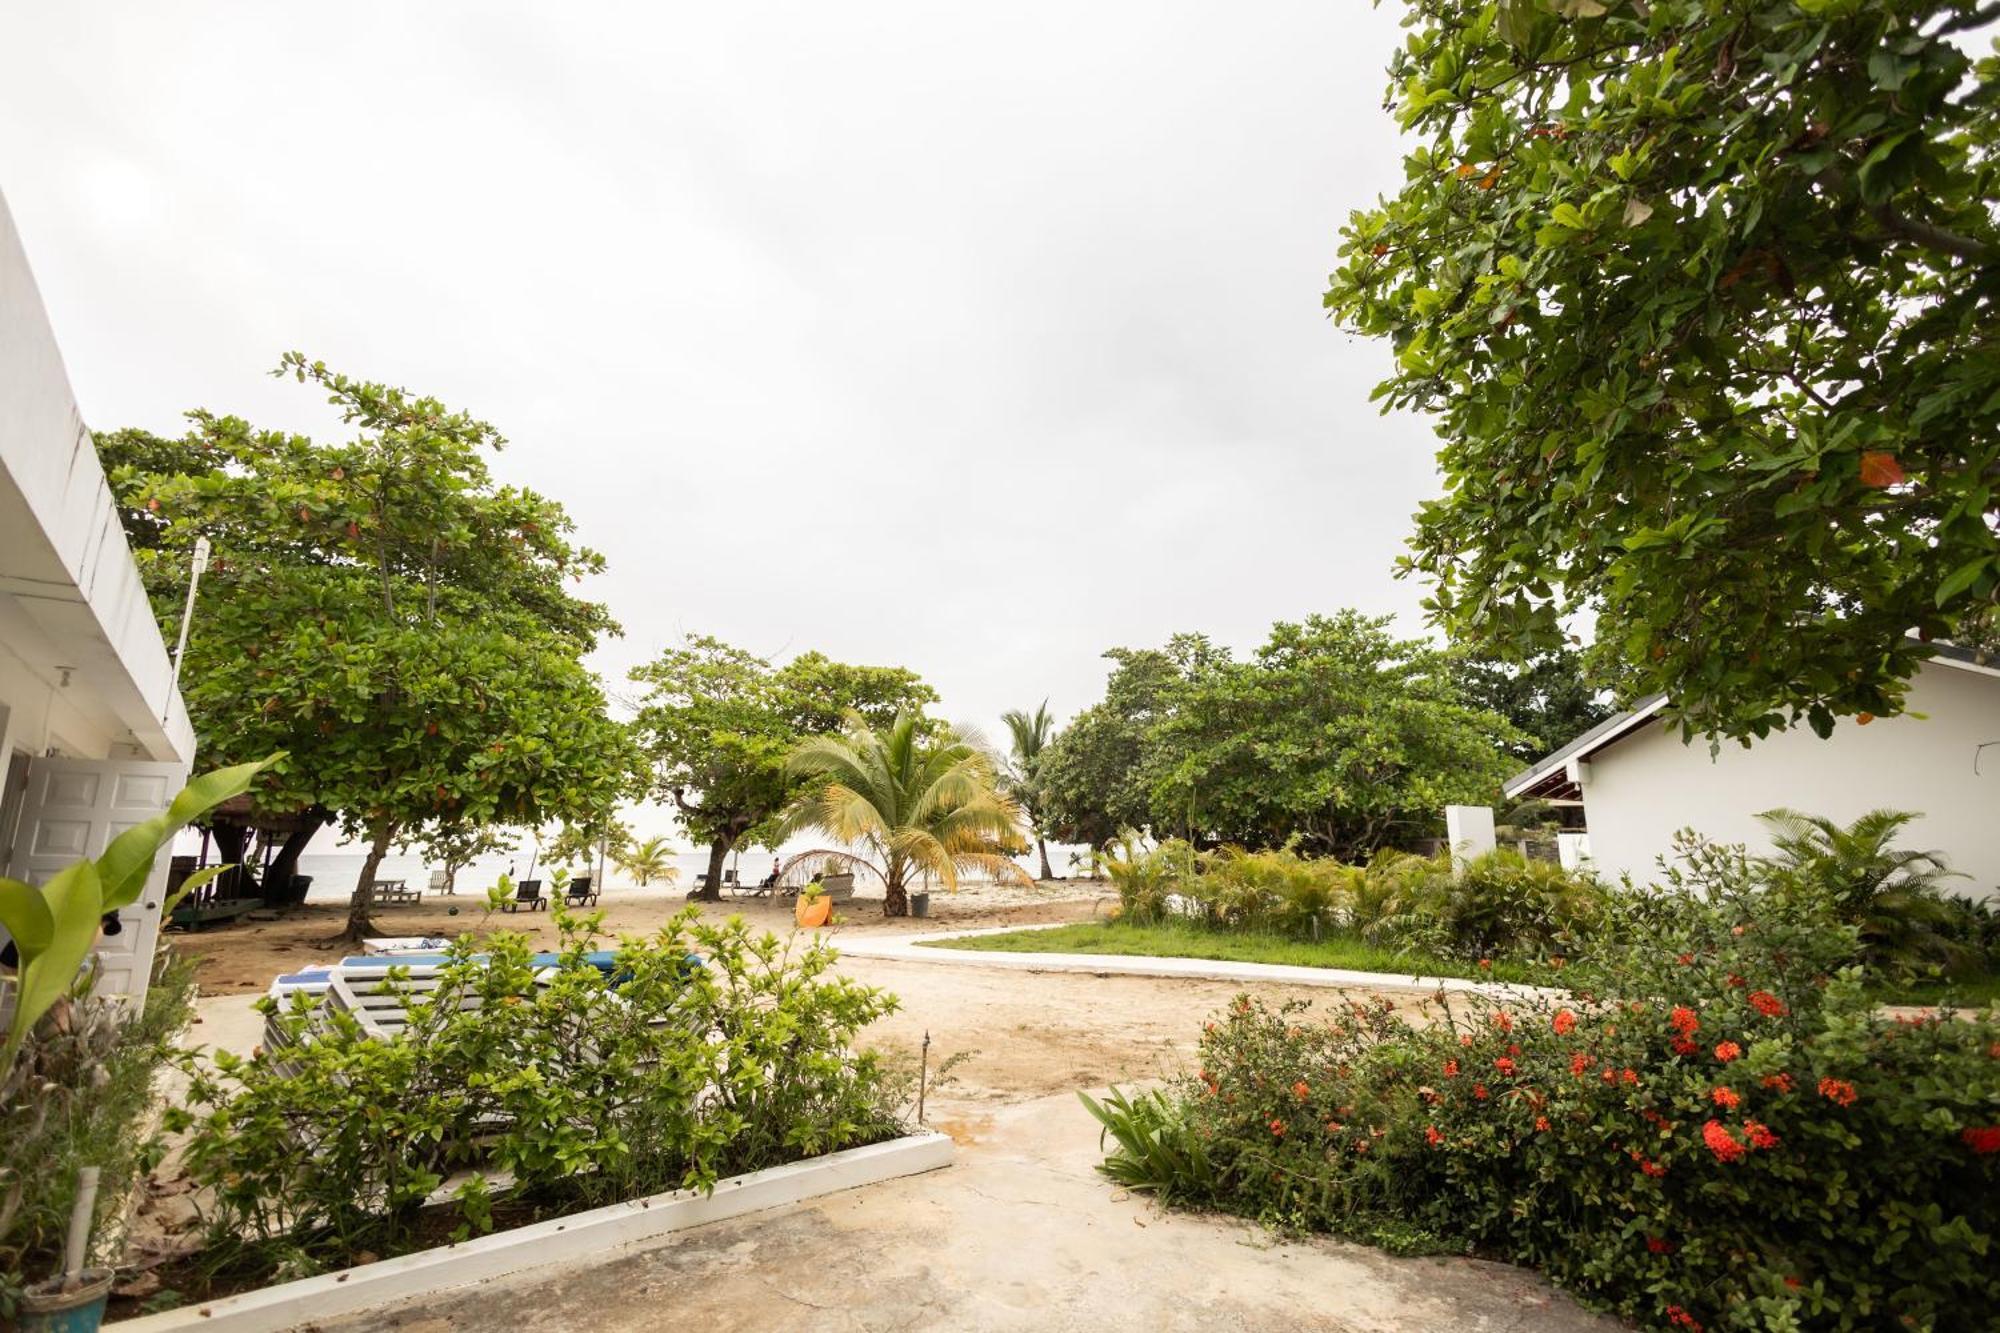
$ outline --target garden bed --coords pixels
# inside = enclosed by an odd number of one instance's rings
[[[723,1179],[710,1191],[672,1191],[492,1233],[473,1239],[118,1322],[116,1326],[131,1333],[156,1333],[195,1328],[260,1333],[430,1295],[528,1269],[595,1256],[693,1227],[840,1191],[941,1168],[950,1163],[954,1147],[949,1136],[927,1132]]]

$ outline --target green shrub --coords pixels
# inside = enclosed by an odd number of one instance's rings
[[[12,1319],[23,1285],[53,1275],[61,1266],[79,1167],[92,1164],[101,1168],[94,1242],[105,1240],[108,1220],[123,1211],[135,1174],[151,1165],[158,1148],[142,1130],[152,1103],[154,1078],[168,1043],[189,1019],[193,989],[191,965],[161,962],[140,1016],[132,1020],[121,1001],[93,998],[59,1000],[27,1038],[14,1065],[0,1081],[0,1316]]]
[[[597,918],[565,918],[562,961],[538,986],[526,937],[508,934],[456,941],[435,991],[408,1004],[408,1029],[393,1039],[370,1038],[351,1017],[336,1014],[315,1035],[303,999],[278,1017],[291,1043],[242,1057],[191,1058],[190,1108],[174,1119],[189,1135],[183,1157],[208,1209],[211,1265],[249,1275],[315,1271],[430,1243],[440,1224],[423,1206],[453,1176],[459,1234],[490,1228],[497,1199],[526,1216],[546,1216],[674,1188],[710,1188],[720,1177],[886,1139],[900,1132],[891,1084],[873,1056],[852,1051],[855,1033],[896,1006],[892,996],[827,974],[835,954],[816,943],[795,954],[769,934],[753,935],[740,919],[712,926],[690,909],[649,939],[622,942],[611,980],[585,959]]]
[[[2000,1009],[1977,1018],[1895,1022],[1874,1010],[1857,970],[1835,971],[1855,950],[1855,931],[1759,889],[1740,854],[1710,849],[1694,858],[1667,893],[1621,905],[1603,931],[1621,943],[1581,966],[1579,990],[1440,1006],[1430,1021],[1407,1021],[1383,1001],[1345,1003],[1327,1018],[1240,999],[1203,1034],[1198,1073],[1101,1117],[1114,1144],[1106,1167],[1117,1178],[1185,1202],[1408,1248],[1419,1241],[1531,1263],[1585,1299],[1657,1328],[1987,1328],[2000,1302],[2000,1269],[1991,1246],[2000,1227]]]

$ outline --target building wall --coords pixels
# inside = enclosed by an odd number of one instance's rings
[[[1689,826],[1716,841],[1747,844],[1752,852],[1769,852],[1771,843],[1755,813],[1782,806],[1847,822],[1870,810],[1884,807],[1923,814],[1906,831],[1903,846],[1942,852],[1967,879],[1950,881],[1960,892],[1983,897],[2000,891],[2000,743],[1974,756],[1980,742],[2000,742],[2000,675],[1931,664],[1922,669],[1909,694],[1910,713],[1861,725],[1844,719],[1824,741],[1802,726],[1742,748],[1728,741],[1712,760],[1705,741],[1687,743],[1651,722],[1593,756],[1584,795],[1592,856],[1601,872],[1643,882],[1658,879],[1656,859],[1670,852],[1674,831]]]

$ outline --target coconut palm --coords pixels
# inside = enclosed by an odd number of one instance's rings
[[[614,858],[620,869],[634,878],[639,886],[646,887],[654,877],[670,883],[678,878],[678,870],[672,863],[673,851],[667,839],[656,836],[620,850]]]
[[[1023,809],[1033,834],[1039,858],[1039,879],[1050,880],[1052,875],[1040,820],[1039,805],[1039,768],[1042,755],[1053,736],[1054,726],[1046,698],[1032,715],[1022,710],[1011,710],[1002,715],[1011,736],[1012,752],[1004,775],[1007,788]]]
[[[1002,788],[994,760],[974,735],[958,728],[930,729],[916,713],[903,712],[887,729],[875,731],[857,714],[850,714],[844,734],[811,738],[794,749],[787,764],[790,775],[809,780],[807,790],[788,808],[775,842],[810,827],[869,854],[886,887],[884,916],[908,915],[907,889],[919,875],[954,889],[960,871],[976,869],[1025,882],[1028,877],[1009,857],[1026,850],[1020,805]]]

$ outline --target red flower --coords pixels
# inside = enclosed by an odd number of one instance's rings
[[[1742,1053],[1741,1047],[1733,1041],[1725,1041],[1718,1044],[1714,1049],[1714,1054],[1717,1060],[1723,1063],[1728,1063],[1740,1057]]]
[[[1494,1026],[1505,1033],[1513,1030],[1514,1024],[1510,1014],[1503,1010],[1495,1013],[1493,1020]]]
[[[1446,1061],[1443,1066],[1443,1072],[1446,1077],[1456,1077],[1459,1072],[1459,1062],[1454,1058]]]
[[[1739,974],[1730,973],[1726,979],[1726,984],[1732,988],[1741,988],[1747,985],[1746,979]]]
[[[1503,1074],[1512,1076],[1516,1071],[1515,1062],[1510,1057],[1502,1056],[1494,1060],[1494,1067]]]
[[[1718,1121],[1711,1119],[1703,1126],[1702,1137],[1705,1144],[1720,1162],[1729,1163],[1739,1160],[1747,1153],[1744,1145],[1733,1136],[1729,1130]]]
[[[1673,1050],[1677,1055],[1686,1056],[1695,1054],[1699,1049],[1698,1045],[1684,1036],[1676,1036],[1671,1044]]]
[[[1854,1086],[1851,1082],[1829,1078],[1823,1078],[1818,1081],[1817,1089],[1820,1095],[1843,1107],[1850,1106],[1859,1098]]]
[[[1726,1085],[1719,1085],[1712,1090],[1711,1099],[1715,1104],[1730,1109],[1734,1109],[1740,1105],[1741,1099],[1739,1094]]]
[[[1547,1132],[1550,1128],[1550,1123],[1546,1117],[1538,1115],[1535,1121],[1535,1129],[1540,1132]]]
[[[1689,966],[1693,964],[1695,956],[1691,953],[1683,953],[1678,955],[1677,962],[1683,966]]]
[[[1744,1133],[1753,1148],[1767,1150],[1777,1147],[1780,1140],[1767,1126],[1754,1120],[1747,1120],[1744,1124]]]
[[[1470,1047],[1473,1043],[1473,1037],[1469,1034],[1461,1034],[1458,1039],[1459,1043],[1461,1047]]]
[[[1607,1066],[1601,1073],[1600,1077],[1603,1083],[1607,1085],[1614,1085],[1616,1081],[1616,1071]]]
[[[1269,1128],[1275,1138],[1282,1138],[1286,1131],[1285,1123],[1280,1119],[1274,1118],[1269,1123]]]
[[[1768,991],[1758,990],[1751,993],[1748,998],[1750,1004],[1762,1014],[1768,1017],[1776,1017],[1784,1015],[1788,1010],[1783,1001]]]
[[[1632,1068],[1628,1067],[1620,1072],[1620,1082],[1629,1086],[1636,1086],[1639,1081],[1637,1074]]]
[[[1648,1235],[1646,1239],[1646,1245],[1649,1252],[1655,1254],[1669,1254],[1674,1252],[1677,1247],[1672,1243],[1660,1237]]]
[[[1787,1275],[1783,1280],[1786,1288],[1795,1290],[1801,1288],[1803,1285],[1802,1279],[1796,1275]]]
[[[1555,1033],[1560,1036],[1568,1036],[1573,1032],[1576,1026],[1576,1018],[1572,1011],[1563,1008],[1555,1014],[1552,1021],[1552,1026]]]
[[[1592,1057],[1586,1053],[1578,1052],[1572,1056],[1570,1067],[1573,1075],[1582,1076],[1592,1063]]]
[[[1478,961],[1477,966],[1482,970],[1486,970],[1490,971],[1493,965],[1491,958],[1483,958]]]
[[[1308,1099],[1310,1092],[1309,1085],[1302,1080],[1295,1083],[1292,1087],[1292,1091],[1296,1099],[1302,1102]]]
[[[1787,1094],[1793,1091],[1794,1086],[1791,1075],[1781,1072],[1765,1076],[1759,1081],[1762,1087]]]
[[[1690,1314],[1680,1306],[1669,1304],[1666,1309],[1669,1324],[1686,1328],[1691,1333],[1701,1333],[1702,1325]]]
[[[1473,1094],[1476,1100],[1486,1100],[1489,1096],[1489,1092],[1486,1086],[1482,1083],[1475,1083],[1473,1090]]]
[[[1978,1155],[1988,1155],[2000,1152],[2000,1126],[1987,1126],[1983,1127],[1969,1127],[1963,1130],[1960,1136],[1962,1140],[1972,1152]]]
[[[1676,1006],[1672,1011],[1670,1017],[1670,1026],[1684,1037],[1691,1036],[1699,1027],[1699,1022],[1695,1011],[1685,1006]]]
[[[1443,1143],[1444,1137],[1434,1125],[1428,1125],[1425,1131],[1425,1137],[1428,1144],[1434,1148]]]

